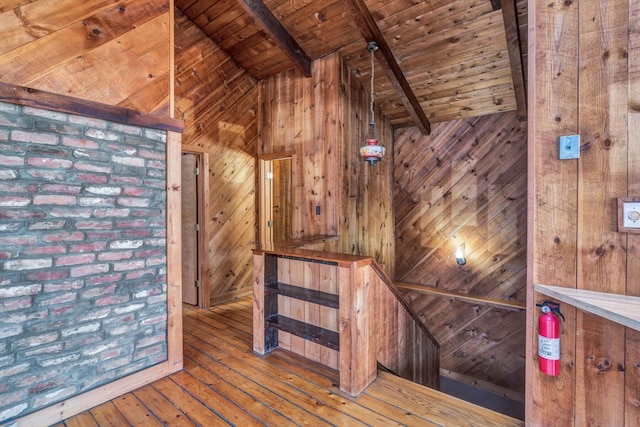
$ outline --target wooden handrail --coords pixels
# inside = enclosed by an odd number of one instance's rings
[[[470,294],[465,294],[458,292],[440,289],[427,286],[400,282],[393,282],[398,289],[414,291],[425,294],[429,294],[439,296],[456,299],[470,303],[483,305],[514,311],[526,311],[526,304],[515,301],[510,301]]]

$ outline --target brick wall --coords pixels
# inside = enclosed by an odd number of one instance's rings
[[[166,250],[166,132],[0,102],[0,422],[24,415],[161,362],[167,359]]]

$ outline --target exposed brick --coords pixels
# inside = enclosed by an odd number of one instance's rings
[[[82,322],[106,318],[111,312],[111,308],[103,308],[101,309],[93,309],[89,312],[82,315],[76,316],[75,319],[78,322]]]
[[[45,299],[41,299],[38,303],[38,305],[43,306],[48,306],[66,303],[78,300],[78,294],[75,292],[68,292],[61,295],[57,295],[54,297]]]
[[[129,313],[131,312],[140,310],[140,309],[145,307],[145,303],[136,303],[125,306],[115,308],[114,311],[117,314],[122,314]]]
[[[162,345],[158,344],[153,346],[142,349],[139,350],[134,353],[134,360],[139,360],[139,359],[148,357],[152,355],[161,353],[164,349]]]
[[[73,395],[76,393],[76,387],[72,386],[64,388],[51,392],[47,393],[41,396],[34,399],[32,405],[34,409],[36,409],[64,399]]]
[[[0,410],[0,420],[7,420],[16,417],[24,412],[28,407],[28,403],[20,403],[17,405],[11,406],[5,409]]]
[[[166,341],[166,334],[162,333],[157,334],[152,336],[146,337],[137,341],[136,345],[139,349],[140,348],[159,343],[162,343]]]
[[[22,111],[24,115],[45,118],[62,122],[66,122],[68,115],[64,113],[43,109],[41,108],[24,106]]]
[[[165,161],[166,159],[166,154],[165,152],[157,151],[153,151],[144,149],[140,149],[142,150],[139,150],[139,156],[142,157],[150,159],[160,160]]]
[[[61,332],[62,337],[68,337],[74,335],[84,334],[98,331],[101,327],[101,322],[95,322],[88,324],[82,325],[71,328],[63,329]]]
[[[109,244],[110,249],[135,249],[140,247],[144,245],[144,241],[140,240],[117,240],[119,241],[114,241]]]
[[[121,237],[121,232],[117,230],[98,230],[94,231],[87,231],[87,238],[90,240],[112,240]]]
[[[61,353],[63,350],[63,343],[54,343],[54,344],[37,348],[32,350],[28,350],[24,352],[25,356],[28,357],[42,355],[47,355]]]
[[[20,325],[0,325],[0,339],[4,339],[20,335],[23,332],[24,328]]]
[[[129,297],[128,295],[115,295],[111,296],[104,297],[97,299],[95,303],[97,307],[109,306],[122,303],[128,302],[130,298]]]
[[[166,144],[167,136],[166,132],[159,131],[154,129],[146,128],[144,130],[144,136],[148,139],[160,142]]]
[[[30,235],[19,235],[17,236],[0,236],[0,245],[5,246],[24,246],[33,245],[37,243],[37,237]]]
[[[48,317],[48,311],[45,309],[43,310],[17,313],[5,315],[2,316],[1,321],[2,323],[11,324],[15,324],[24,323],[31,320],[43,319]]]
[[[122,164],[128,166],[140,167],[144,167],[145,163],[144,159],[139,158],[135,157],[127,157],[117,156],[113,155],[111,159],[113,163]]]
[[[9,376],[14,375],[25,372],[29,369],[29,364],[27,363],[20,363],[6,368],[0,369],[0,378],[5,378]]]
[[[97,371],[101,373],[104,372],[116,369],[123,366],[130,364],[132,360],[132,356],[128,355],[130,356],[120,357],[122,358],[113,359],[109,362],[103,363],[98,366]]]
[[[59,233],[48,234],[42,236],[41,240],[46,243],[63,242],[75,242],[84,240],[85,234],[81,232],[57,232]]]
[[[83,382],[81,385],[81,391],[84,391],[92,389],[97,385],[106,383],[115,378],[117,373],[113,371],[109,371],[100,375],[95,375],[90,378],[83,378]]]
[[[85,252],[99,252],[105,250],[108,243],[104,242],[90,242],[92,243],[73,244],[69,246],[69,252],[75,253],[76,252],[84,253]]]
[[[8,156],[0,155],[0,165],[5,166],[3,167],[10,166],[20,166],[24,165],[24,158],[22,157],[12,156]]]
[[[95,217],[99,218],[114,217],[125,217],[129,216],[131,210],[127,209],[96,209],[94,212]]]
[[[109,160],[109,154],[97,151],[78,149],[75,150],[73,150],[72,155],[75,158],[80,159],[84,159],[93,161],[108,162]]]
[[[100,145],[96,142],[88,139],[80,138],[66,137],[62,137],[62,145],[76,148],[91,149],[98,149]]]
[[[76,124],[84,126],[88,126],[100,129],[107,129],[108,125],[108,122],[104,120],[85,116],[69,115],[68,119],[70,123]]]
[[[166,257],[159,257],[157,258],[147,258],[146,261],[146,266],[149,267],[156,266],[165,265],[167,261]]]
[[[0,307],[2,307],[2,311],[8,311],[22,309],[29,309],[32,305],[32,300],[29,296],[24,298],[19,298],[3,300],[0,300]]]
[[[78,179],[84,182],[95,184],[103,184],[108,182],[108,177],[105,175],[93,174],[83,173],[79,173],[78,175]]]
[[[146,164],[148,168],[160,169],[164,171],[166,168],[166,163],[162,161],[154,160],[147,160]],[[163,174],[159,176],[164,176],[164,174]]]
[[[36,195],[33,199],[34,205],[75,205],[77,200],[75,196],[61,195]]]
[[[151,237],[153,231],[151,229],[147,228],[139,228],[137,229],[126,229],[122,231],[121,236],[121,237],[125,238],[136,239],[141,239],[147,237]]]
[[[104,140],[111,141],[116,141],[120,140],[120,134],[112,132],[109,132],[97,129],[88,129],[85,134],[86,136],[91,138]]]
[[[104,173],[112,173],[113,169],[111,166],[101,165],[89,162],[77,161],[74,166],[75,169],[85,171]]]
[[[129,259],[133,257],[133,251],[121,251],[117,252],[107,252],[98,254],[98,261],[117,261],[122,260]]]
[[[141,326],[146,326],[161,323],[166,323],[167,318],[165,314],[158,316],[156,316],[145,319],[140,322]]]
[[[109,264],[94,264],[90,265],[72,268],[70,271],[71,277],[80,277],[89,275],[93,275],[108,272],[109,270]]]
[[[99,230],[112,229],[114,224],[110,221],[76,221],[75,225],[77,229],[101,229]]]
[[[50,344],[58,339],[58,332],[49,332],[49,333],[37,335],[31,335],[21,339],[14,339],[12,345],[13,349],[21,349],[37,347],[44,344]]]
[[[142,130],[140,127],[136,126],[132,126],[119,123],[110,123],[109,125],[109,129],[116,132],[131,135],[137,136],[142,134]]]
[[[18,130],[11,131],[11,138],[13,141],[33,143],[39,144],[54,145],[59,145],[59,137],[53,134],[45,133],[30,132]]]
[[[4,170],[0,170],[0,180],[14,180],[18,177],[18,173],[16,171],[3,169]]]
[[[89,285],[94,285],[108,283],[112,283],[120,281],[122,278],[122,273],[115,273],[111,274],[86,278],[86,283]]]
[[[90,218],[93,212],[93,210],[89,208],[81,209],[59,208],[52,208],[49,214],[53,217],[74,218]]]
[[[42,286],[41,284],[33,284],[29,285],[21,284],[22,285],[7,287],[0,287],[0,298],[11,298],[24,296],[31,295],[35,295],[41,292]]]
[[[114,175],[110,177],[110,183],[113,184],[126,185],[130,185],[139,186],[143,184],[143,182],[141,178],[130,176]],[[125,189],[122,191],[126,191],[126,187]],[[126,192],[122,194],[127,194]]]
[[[31,166],[38,167],[50,168],[55,169],[70,169],[73,165],[73,161],[63,159],[49,158],[35,157],[31,157],[27,159],[27,164]]]
[[[63,228],[67,225],[65,220],[56,220],[54,221],[42,221],[36,222],[28,226],[28,230],[58,230]]]
[[[50,181],[64,181],[66,178],[66,172],[58,170],[34,169],[27,169],[22,172],[25,175],[27,175],[33,179],[40,179]],[[47,167],[56,168],[58,167],[53,164]]]
[[[95,186],[89,186],[85,188],[85,191],[91,193],[101,195],[120,195],[122,189],[118,187],[100,186],[99,187]]]
[[[86,299],[92,299],[101,296],[112,294],[115,293],[116,285],[106,286],[100,287],[96,286],[89,288],[85,290],[80,293],[81,298]]]
[[[47,192],[57,193],[72,194],[80,194],[83,188],[79,185],[57,184],[45,184],[41,186],[41,190]]]
[[[82,264],[87,264],[93,262],[97,256],[93,253],[87,254],[78,254],[58,257],[55,261],[54,266],[64,266]]]
[[[102,197],[80,197],[77,203],[81,206],[106,207],[115,207],[116,198]]]
[[[4,264],[4,270],[30,270],[51,267],[53,262],[52,258],[43,258],[39,259],[23,259],[6,261]]]
[[[67,278],[69,274],[67,270],[55,270],[48,269],[29,273],[26,275],[26,279],[30,281],[58,280]]]
[[[143,198],[135,198],[121,197],[117,199],[118,205],[128,207],[143,207],[143,208],[151,206],[151,200]]]
[[[28,205],[32,202],[30,197],[14,196],[0,196],[0,207],[19,207]]]
[[[152,268],[147,268],[149,269],[140,269],[129,272],[126,273],[125,279],[128,280],[137,280],[145,276],[154,276],[157,272],[156,270]]]

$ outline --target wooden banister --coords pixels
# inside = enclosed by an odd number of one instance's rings
[[[340,377],[340,389],[354,396],[363,391],[376,377],[379,364],[407,379],[434,388],[439,388],[439,344],[402,297],[391,280],[371,257],[367,257],[302,250],[280,248],[274,251],[254,250],[254,352],[264,354],[278,347],[289,350],[338,370]]]

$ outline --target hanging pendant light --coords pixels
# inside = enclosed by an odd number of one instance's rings
[[[372,166],[382,159],[385,153],[385,148],[379,145],[378,144],[378,139],[376,135],[376,128],[374,106],[374,52],[378,51],[378,46],[376,42],[372,41],[368,43],[367,48],[371,54],[371,66],[370,107],[371,120],[369,124],[369,128],[365,140],[365,144],[359,150],[361,158]]]

